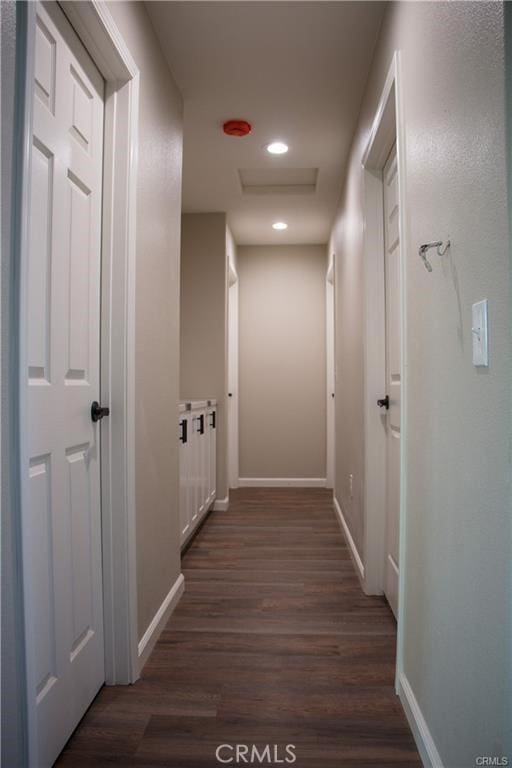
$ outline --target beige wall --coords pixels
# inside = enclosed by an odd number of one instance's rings
[[[217,426],[217,497],[222,500],[228,496],[227,479],[227,411],[226,407],[227,383],[227,282],[226,215],[222,213],[184,214],[182,219],[181,278],[181,344],[180,389],[182,399],[216,398],[218,403]]]
[[[388,9],[364,99],[332,241],[336,257],[337,301],[337,396],[336,492],[346,511],[351,531],[361,553],[363,465],[363,227],[361,159],[394,48],[401,50],[406,131],[406,191],[408,235],[404,250],[406,281],[408,428],[404,626],[404,670],[446,768],[474,765],[477,755],[511,756],[510,608],[511,604],[510,439],[510,391],[512,375],[510,340],[509,249],[505,176],[507,151],[504,132],[503,6],[498,3],[453,3],[396,3]],[[490,367],[485,371],[472,367],[471,303],[483,298],[489,299]],[[416,253],[421,242],[449,237],[453,242],[450,258],[433,257],[434,272],[426,271]],[[347,499],[347,477],[355,473],[353,503]]]
[[[143,3],[110,2],[108,6],[140,70],[140,102],[137,210],[136,334],[136,479],[138,618],[139,637],[142,636],[180,572],[178,501],[178,443],[176,437],[179,347],[179,256],[181,201],[182,136],[182,99],[167,66]]]
[[[239,345],[239,400],[240,478],[326,478],[326,423],[325,283],[327,262],[326,245],[296,246],[246,246],[238,248],[240,336]]]

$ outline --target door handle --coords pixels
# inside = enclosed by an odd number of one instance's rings
[[[91,418],[93,422],[97,422],[105,417],[110,415],[110,409],[107,407],[101,407],[97,400],[92,402],[91,409]]]
[[[382,399],[377,399],[377,404],[380,408],[384,408],[383,407],[387,410],[389,410],[390,404],[389,396],[387,395]]]
[[[187,443],[188,439],[188,424],[187,419],[184,419],[180,421],[181,432],[180,439],[183,444]]]

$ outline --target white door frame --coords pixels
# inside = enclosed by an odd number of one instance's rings
[[[335,255],[333,252],[329,258],[326,280],[326,400],[326,487],[334,490],[335,474],[335,399],[332,394],[335,394],[335,267]]]
[[[134,415],[136,204],[137,148],[139,92],[139,72],[103,0],[89,0],[83,3],[62,2],[61,7],[106,81],[105,112],[102,257],[101,362],[101,400],[110,405],[112,414],[102,425],[101,443],[102,523],[105,665],[106,683],[127,684],[138,678],[136,561],[135,554],[135,419]],[[23,133],[23,148],[18,163],[19,236],[16,251],[19,255],[19,418],[21,513],[21,551],[27,551],[28,518],[28,405],[26,384],[27,356],[26,338],[28,309],[27,281],[30,203],[30,178],[36,3],[25,3],[24,7],[26,30],[22,60],[24,65],[23,91],[19,97],[20,123]],[[26,622],[25,646],[27,690],[31,690],[34,677],[33,651],[35,640],[30,631],[30,622]],[[36,737],[34,697],[29,695],[28,722],[30,761],[34,761]],[[22,597],[25,617],[32,615],[32,598],[30,584],[24,583]]]
[[[239,352],[238,348],[239,334],[239,284],[237,272],[227,259],[229,272],[228,284],[228,404],[228,490],[239,488],[239,399],[238,395],[239,377]]]
[[[386,440],[385,423],[375,400],[385,395],[385,289],[383,191],[382,172],[387,158],[395,142],[397,147],[400,241],[402,245],[400,271],[401,373],[402,388],[401,411],[399,586],[398,636],[397,641],[397,681],[402,670],[404,611],[405,543],[406,501],[407,406],[406,315],[406,275],[405,265],[407,256],[405,182],[405,134],[401,95],[400,60],[399,53],[395,51],[387,76],[363,159],[365,226],[364,230],[365,306],[364,438],[365,450],[364,527],[364,561],[365,567],[364,586],[366,594],[382,594],[384,587],[386,532],[386,509],[383,501],[386,497]]]

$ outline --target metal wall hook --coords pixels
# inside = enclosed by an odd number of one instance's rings
[[[443,246],[443,241],[439,241],[423,244],[419,247],[419,256],[423,261],[426,268],[428,272],[432,272],[432,266],[426,255],[428,251],[433,248],[436,248],[436,251],[439,256],[444,256],[451,245],[450,240],[447,241],[442,251],[440,246]]]

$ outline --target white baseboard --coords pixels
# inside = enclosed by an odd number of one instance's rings
[[[239,487],[317,487],[326,488],[326,478],[239,478]]]
[[[364,566],[354,541],[347,524],[341,507],[335,495],[333,498],[336,512],[341,526],[346,539],[359,576],[364,585],[364,572],[365,574]]]
[[[229,508],[229,495],[222,499],[216,499],[213,505],[213,511],[227,511]]]
[[[156,643],[160,634],[182,595],[184,590],[184,575],[180,574],[171,588],[138,644],[139,672],[141,671]]]
[[[421,758],[425,768],[443,768],[443,764],[425,719],[413,692],[409,682],[404,673],[401,673],[399,677],[399,696],[414,737]]]

